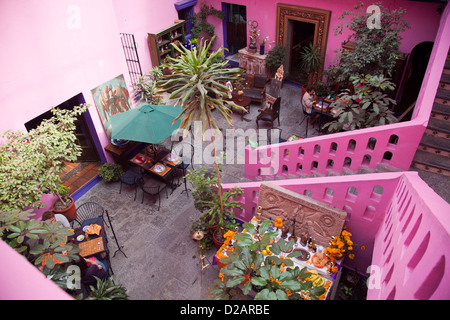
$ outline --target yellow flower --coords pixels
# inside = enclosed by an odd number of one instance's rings
[[[351,260],[353,260],[355,256],[354,254],[350,254],[348,255]]]
[[[226,276],[222,273],[219,273],[219,277],[223,283],[224,280],[224,276]]]
[[[361,250],[363,250],[363,251],[367,248],[364,246],[365,245],[361,246]]]
[[[235,232],[234,232],[230,230],[228,231],[224,234],[224,238],[227,238],[225,239],[230,240],[234,238]]]

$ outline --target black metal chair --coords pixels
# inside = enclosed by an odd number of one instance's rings
[[[271,123],[271,128],[273,128],[274,122],[276,119],[278,122],[278,127],[280,124],[279,116],[281,101],[281,97],[276,98],[266,94],[266,98],[267,102],[265,108],[257,110],[261,114],[259,114],[256,119],[257,128],[259,128],[259,121],[266,121]]]
[[[168,198],[167,189],[167,184],[161,181],[155,179],[151,179],[146,181],[144,179],[140,179],[139,184],[143,192],[142,194],[142,198],[141,203],[143,203],[145,195],[148,195],[154,197],[158,197],[158,211],[160,210],[161,198],[161,192],[166,189],[166,198]]]
[[[140,173],[135,172],[135,171],[131,169],[127,171],[120,177],[120,183],[121,181],[119,195],[121,192],[122,188],[122,184],[125,184],[129,186],[134,186],[135,190],[135,195],[134,200],[136,200],[137,188],[136,188],[139,181],[142,177],[142,174]]]
[[[83,227],[83,226],[97,223],[101,222],[107,225],[104,219],[104,208],[99,204],[95,202],[86,202],[77,207],[76,212],[76,217],[73,221],[78,223],[79,227]]]

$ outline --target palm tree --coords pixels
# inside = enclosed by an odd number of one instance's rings
[[[170,68],[173,73],[169,76],[164,76],[159,83],[162,88],[162,92],[171,92],[170,99],[177,99],[175,104],[181,104],[183,109],[182,111],[174,121],[181,119],[181,123],[179,129],[188,129],[192,125],[193,121],[202,121],[202,138],[207,130],[216,130],[220,133],[216,120],[211,111],[214,109],[227,121],[231,128],[234,128],[231,115],[232,111],[225,105],[225,100],[229,89],[225,84],[226,81],[231,81],[239,79],[243,69],[237,68],[227,68],[227,61],[217,58],[223,55],[223,48],[221,47],[216,51],[210,52],[210,47],[215,37],[210,40],[200,41],[198,46],[189,50],[182,46],[173,45],[179,54],[176,58],[169,57],[163,67]],[[218,179],[218,190],[221,206],[221,213],[223,213],[222,189],[221,188],[219,163],[217,161],[216,150],[214,144],[214,137],[212,134],[212,142],[216,171]],[[245,109],[230,101],[226,101],[227,104],[238,110],[245,111]]]

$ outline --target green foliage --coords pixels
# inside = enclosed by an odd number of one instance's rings
[[[401,8],[390,11],[379,3],[373,3],[380,8],[380,28],[367,28],[367,21],[373,13],[367,13],[364,5],[361,1],[358,5],[354,6],[353,10],[345,11],[339,19],[344,21],[335,28],[335,35],[341,35],[345,28],[352,32],[346,40],[354,43],[354,49],[350,52],[342,48],[338,51],[334,61],[336,65],[330,66],[326,73],[327,79],[339,82],[347,81],[352,75],[359,74],[370,74],[375,75],[386,74],[390,76],[395,66],[399,53],[399,49],[402,38],[400,34],[410,27],[408,23],[403,17],[408,12]],[[349,16],[350,20],[346,20]]]
[[[95,276],[97,282],[95,286],[91,285],[90,287],[91,291],[90,295],[85,300],[128,300],[129,298],[126,288],[121,285],[115,285],[112,281],[112,276],[108,279],[103,280]]]
[[[185,177],[189,180],[193,187],[192,195],[194,199],[194,205],[196,209],[202,212],[207,208],[202,201],[211,201],[215,195],[213,190],[218,183],[217,176],[210,174],[208,169],[207,169],[200,164],[196,170],[189,170]]]
[[[282,45],[278,44],[271,50],[267,53],[266,62],[266,66],[268,69],[270,73],[275,73],[275,72],[279,67],[285,63],[287,54],[286,55],[286,50]]]
[[[243,209],[240,200],[235,200],[243,194],[243,189],[239,187],[235,187],[226,191],[222,193],[221,197],[218,195],[221,189],[213,187],[212,190],[212,200],[201,200],[200,204],[207,208],[206,211],[201,218],[202,220],[209,221],[209,224],[212,225],[217,221],[218,228],[223,227],[227,229],[233,229],[236,225],[235,218],[234,209]]]
[[[204,235],[203,239],[202,239],[198,241],[200,245],[202,250],[209,250],[213,244],[212,235],[211,230],[210,232],[209,224],[204,221],[200,219],[198,219],[192,223],[190,231],[192,235],[194,233],[197,231],[202,231]]]
[[[199,39],[204,38],[212,40],[215,34],[215,27],[207,21],[209,16],[214,16],[220,19],[224,19],[224,13],[221,11],[216,9],[211,5],[209,6],[204,3],[202,3],[200,7],[200,11],[192,16],[193,26],[191,32],[193,38]]]
[[[86,111],[89,105],[80,105],[71,110],[60,110],[52,107],[53,118],[43,121],[38,127],[27,132],[21,131],[6,131],[1,135],[7,139],[0,148],[0,212],[11,212],[16,209],[21,210],[27,207],[43,207],[44,205],[41,201],[43,193],[50,192],[56,195],[61,184],[60,172],[64,170],[66,161],[75,161],[81,153],[81,148],[76,144],[75,123],[76,117]]]
[[[111,163],[105,163],[98,169],[97,174],[107,182],[114,182],[119,180],[120,178],[124,173],[123,169],[122,168],[119,164]]]
[[[334,115],[337,120],[325,124],[324,128],[328,127],[328,131],[333,132],[338,132],[344,130],[352,130],[371,127],[393,123],[398,121],[392,113],[391,108],[396,102],[381,91],[394,89],[394,84],[382,75],[377,76],[367,75],[358,75],[350,78],[355,89],[355,94],[351,94],[349,89],[339,95],[339,97],[330,107],[339,106],[343,109]]]
[[[217,123],[212,113],[213,109],[224,118],[233,129],[231,111],[225,104],[244,112],[245,108],[239,106],[232,102],[225,102],[228,95],[229,89],[224,83],[229,80],[238,80],[242,71],[240,68],[227,68],[227,61],[213,63],[218,56],[222,55],[223,48],[211,53],[209,51],[212,41],[200,41],[198,46],[189,50],[182,46],[173,46],[180,54],[177,58],[168,57],[170,64],[163,64],[164,67],[172,68],[172,76],[164,76],[160,83],[162,87],[162,92],[171,92],[169,99],[177,99],[175,104],[182,104],[183,110],[175,120],[181,119],[180,129],[190,127],[194,121],[202,121],[202,137],[206,131],[214,129],[220,133]],[[221,185],[220,180],[220,171],[216,156],[216,150],[213,144],[214,157],[217,179],[217,194],[219,198],[221,215],[224,214]]]
[[[308,46],[304,47],[304,48],[300,55],[302,59],[301,66],[301,67],[305,72],[309,74],[314,72],[319,68],[321,61],[320,51],[318,47],[313,46],[313,45],[312,41]]]
[[[229,299],[233,291],[232,289],[238,286],[247,279],[248,281],[243,286],[242,292],[245,295],[249,294],[253,286],[257,287],[261,290],[255,295],[255,300],[278,300],[301,299],[300,295],[296,292],[301,291],[311,299],[316,299],[326,291],[323,287],[313,287],[312,282],[306,280],[310,275],[306,273],[307,268],[300,269],[297,265],[295,268],[282,268],[285,266],[291,267],[295,264],[289,259],[300,255],[300,253],[293,252],[284,259],[274,256],[264,256],[260,251],[268,246],[271,240],[276,238],[277,232],[266,232],[271,224],[270,220],[264,220],[258,228],[249,223],[243,223],[246,233],[239,233],[235,235],[234,250],[227,252],[228,257],[221,258],[220,262],[227,265],[220,269],[224,276],[224,280],[215,280],[215,287],[210,290],[215,299]],[[294,241],[285,242],[283,239],[277,243],[273,243],[269,249],[278,256],[281,252],[289,252],[293,247]],[[288,296],[287,289],[292,295]]]
[[[29,218],[35,214],[32,214],[31,209],[26,211],[14,211],[11,213],[0,213],[0,238],[30,261],[34,261],[35,266],[40,266],[45,261],[45,266],[44,271],[48,271],[54,269],[55,265],[53,258],[63,263],[70,262],[79,259],[78,254],[80,250],[77,245],[70,243],[66,243],[67,237],[74,234],[69,228],[61,227],[61,222],[49,223],[43,221],[39,221]],[[33,242],[26,241],[27,238],[33,240]],[[34,244],[32,247],[30,243]]]
[[[165,104],[164,101],[158,91],[157,81],[161,78],[163,74],[161,68],[157,66],[152,68],[150,72],[139,77],[137,82],[134,86],[134,90],[133,92],[135,101],[139,102],[143,102],[155,105],[160,105]]]

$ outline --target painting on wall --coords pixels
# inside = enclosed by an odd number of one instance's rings
[[[110,118],[112,115],[126,111],[132,108],[132,105],[129,93],[123,76],[122,74],[102,84],[91,90],[96,106],[108,137],[111,138],[111,133]]]

